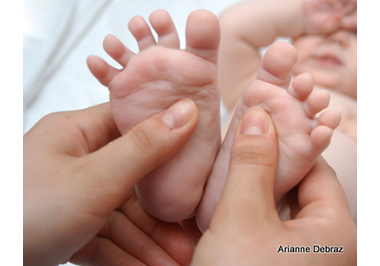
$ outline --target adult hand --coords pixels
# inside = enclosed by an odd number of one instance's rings
[[[311,34],[328,34],[333,32],[339,29],[352,30],[356,29],[357,25],[357,0],[309,0],[303,2],[303,9],[305,17],[304,16],[305,21],[306,33]]]
[[[195,251],[192,265],[356,265],[356,226],[351,216],[344,192],[331,168],[320,158],[310,172],[298,186],[298,203],[292,211],[295,218],[281,223],[276,211],[273,191],[277,162],[277,142],[275,128],[269,116],[260,108],[251,108],[244,115],[236,132],[233,147],[231,153],[230,170],[224,192],[215,212],[209,228],[201,238]],[[294,252],[295,247],[303,247],[305,253],[287,254]],[[307,254],[308,246],[311,250]],[[316,253],[315,244],[319,253]],[[323,248],[325,253],[320,252]]]
[[[134,193],[133,186],[142,177],[172,156],[185,142],[197,125],[198,119],[198,111],[195,104],[189,99],[183,99],[165,111],[156,115],[136,126],[128,133],[121,137],[112,117],[109,103],[80,111],[56,113],[46,116],[24,136],[24,265],[54,265],[68,261],[74,253],[80,250],[73,258],[73,262],[113,265],[123,262],[133,266],[139,260],[146,264],[153,262],[165,262],[169,265],[188,264],[193,252],[191,243],[179,225],[161,222],[147,214],[140,205]]]

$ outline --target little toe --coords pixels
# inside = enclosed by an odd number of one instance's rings
[[[99,57],[95,56],[89,56],[87,59],[87,64],[92,74],[98,79],[101,84],[108,87],[108,86],[110,82],[119,72],[120,71],[110,66],[106,61]]]
[[[332,129],[336,129],[338,126],[341,120],[341,115],[338,111],[334,110],[325,110],[318,118],[318,124],[326,126]]]
[[[257,74],[257,78],[264,81],[284,88],[285,90],[290,85],[291,77],[291,71],[297,59],[297,53],[294,47],[290,43],[281,41],[273,44],[266,52],[262,60],[262,65]]]
[[[151,46],[156,44],[155,38],[154,37],[149,26],[143,17],[139,16],[136,16],[129,21],[128,27],[130,31],[135,38],[138,43],[138,44],[140,51],[141,51],[150,47]]]
[[[220,32],[219,21],[217,17],[212,13],[208,11],[204,10],[199,10],[191,13],[188,18],[186,28],[186,50],[191,52],[213,63],[217,62],[219,42],[220,40]]]
[[[179,49],[180,47],[180,43],[178,34],[174,24],[168,12],[164,10],[157,10],[151,14],[149,18],[151,25],[158,35],[158,44],[169,48]]]
[[[318,113],[324,109],[328,107],[330,99],[330,95],[326,90],[320,89],[314,89],[311,93],[307,99],[307,111],[310,116],[313,116]]]
[[[104,39],[103,46],[105,51],[116,61],[125,68],[129,61],[135,54],[125,46],[124,45],[119,39],[114,36],[110,34]]]
[[[314,82],[313,77],[308,73],[303,73],[294,78],[292,82],[292,86],[290,86],[288,90],[290,94],[291,94],[296,98],[302,101],[307,99],[307,98],[313,90]]]

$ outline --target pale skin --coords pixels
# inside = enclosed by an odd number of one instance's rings
[[[297,60],[297,52],[291,44],[284,42],[278,42],[271,46],[263,58],[262,65],[255,80],[246,89],[233,117],[228,131],[205,189],[204,196],[197,211],[197,221],[202,232],[207,228],[212,217],[213,211],[219,202],[227,178],[228,166],[225,162],[230,160],[233,137],[240,119],[247,109],[253,106],[260,106],[271,115],[277,131],[279,153],[278,168],[274,190],[275,201],[279,201],[286,193],[298,184],[309,171],[318,157],[329,144],[334,129],[338,126],[340,119],[340,114],[332,110],[324,111],[318,119],[314,116],[328,106],[329,100],[328,94],[323,91],[313,90],[313,79],[307,72],[292,79],[291,70]]]
[[[127,48],[114,36],[108,36],[104,42],[104,48],[110,56],[123,66],[123,70],[117,70],[111,67],[100,58],[92,56],[88,60],[88,65],[91,71],[99,80],[103,84],[109,87],[111,104],[116,123],[121,133],[125,134],[137,123],[166,108],[184,96],[193,99],[197,105],[201,114],[198,126],[188,141],[172,159],[145,177],[138,183],[136,188],[141,202],[148,212],[160,219],[171,222],[180,221],[192,215],[202,195],[204,185],[210,172],[220,145],[220,116],[219,112],[220,100],[219,88],[217,84],[217,69],[216,64],[219,41],[219,25],[217,17],[208,11],[197,11],[189,15],[186,30],[186,50],[179,50],[179,38],[173,23],[168,13],[162,9],[153,13],[150,17],[150,23],[158,35],[158,42],[155,41],[148,25],[142,17],[134,17],[129,24],[129,29],[137,40],[140,50],[137,56]]]
[[[201,238],[196,249],[191,265],[313,265],[347,265],[352,266],[357,264],[356,240],[356,226],[351,216],[344,192],[334,172],[320,156],[313,168],[299,184],[295,196],[298,200],[294,201],[291,207],[294,218],[289,221],[281,222],[276,211],[273,190],[275,182],[278,155],[277,138],[274,124],[267,113],[262,109],[255,107],[249,109],[243,116],[235,131],[228,177],[224,192],[213,217],[210,225]],[[315,245],[342,246],[344,252],[340,254],[305,253],[301,254],[277,253],[279,245],[283,245],[312,247]],[[265,129],[260,135],[257,130],[247,130],[251,126]],[[266,126],[258,126],[258,121],[262,122]]]
[[[188,265],[192,259],[193,247],[186,234],[178,223],[167,223],[154,218],[144,210],[136,196],[133,187],[138,180],[167,160],[184,144],[196,127],[199,117],[196,105],[189,98],[177,102],[168,109],[135,126],[129,133],[121,137],[113,118],[109,103],[78,111],[50,114],[37,123],[24,137],[24,157],[23,252],[24,265],[56,265],[69,261],[82,265],[156,265],[160,263],[164,265]],[[175,121],[177,126],[173,127],[168,121]]]
[[[219,98],[217,80],[217,59],[219,39],[219,22],[212,13],[205,11],[197,11],[190,14],[186,28],[187,46],[185,50],[178,50],[178,36],[170,18],[164,10],[153,12],[149,21],[159,36],[156,44],[145,21],[140,17],[133,18],[129,26],[139,45],[141,51],[136,55],[126,48],[113,35],[105,38],[104,47],[108,54],[123,66],[123,70],[116,70],[99,57],[90,57],[88,61],[89,68],[101,83],[109,87],[111,105],[119,130],[124,134],[133,124],[125,120],[126,114],[136,113],[136,121],[161,109],[178,97],[189,97],[199,106],[200,120],[198,126],[184,147],[171,160],[138,183],[137,188],[139,198],[148,212],[157,217],[166,221],[178,221],[190,217],[200,201],[208,175],[212,171],[197,212],[198,222],[201,228],[205,229],[221,194],[227,176],[232,137],[224,145],[214,165],[215,156],[220,144],[219,111]],[[300,75],[290,84],[290,71],[296,60],[295,49],[288,44],[284,44],[280,47],[273,47],[271,54],[263,64],[261,77],[250,85],[239,112],[235,117],[235,128],[231,128],[231,137],[235,131],[237,122],[248,108],[259,105],[273,115],[281,139],[279,173],[287,173],[296,177],[288,181],[288,176],[279,174],[275,189],[276,198],[280,198],[285,192],[295,186],[310,169],[319,155],[328,145],[333,129],[338,125],[340,117],[336,112],[328,111],[318,119],[313,116],[328,105],[327,93],[313,91],[313,81],[308,74]],[[283,56],[286,62],[282,67],[276,69],[276,53],[283,53],[290,52]],[[290,130],[288,117],[292,117],[298,124]],[[273,103],[282,103],[281,108]]]
[[[232,115],[235,110],[239,111],[239,102],[247,88],[258,75],[260,67],[263,61],[259,52],[260,48],[270,45],[278,36],[293,38],[293,43],[298,55],[296,63],[292,67],[291,71],[294,76],[307,72],[312,75],[315,85],[314,92],[328,91],[331,98],[326,110],[337,110],[342,116],[341,123],[334,134],[330,145],[323,154],[329,163],[335,170],[347,194],[353,216],[356,217],[356,50],[356,1],[310,0],[312,1],[290,0],[284,6],[282,1],[274,0],[268,1],[254,0],[241,3],[225,11],[220,17],[221,31],[221,42],[220,46],[218,75],[223,102]]]
[[[226,188],[210,227],[202,237],[192,258],[193,250],[188,239],[178,224],[161,222],[146,213],[134,194],[133,185],[137,180],[172,156],[187,140],[195,128],[199,118],[196,106],[191,100],[185,99],[177,102],[168,109],[140,123],[125,135],[121,136],[114,122],[109,103],[84,110],[52,114],[42,119],[24,137],[24,265],[56,265],[69,259],[76,264],[86,265],[189,265],[191,259],[193,265],[280,265],[318,265],[356,265],[356,227],[350,215],[343,191],[333,172],[322,159],[318,159],[315,166],[298,187],[298,203],[293,206],[296,219],[281,224],[274,208],[273,188],[277,165],[277,138],[274,125],[268,114],[259,107],[250,108],[243,116],[235,134]],[[297,245],[338,245],[344,247],[344,253],[337,255],[327,254],[292,256],[279,256],[276,251],[279,244],[286,243]],[[173,127],[169,121],[174,121],[177,126]]]
[[[197,109],[191,100],[182,100],[176,108],[161,112],[134,127],[121,138],[108,104],[78,112],[71,112],[51,115],[44,119],[24,137],[24,264],[52,265],[66,261],[71,257],[73,262],[85,264],[128,265],[154,264],[161,260],[173,265],[188,264],[192,251],[191,245],[181,228],[176,224],[168,224],[151,217],[136,199],[133,188],[134,182],[170,158],[186,141],[194,131],[199,118]],[[256,182],[242,186],[245,182],[228,181],[226,188],[228,200],[222,199],[210,229],[198,249],[194,264],[203,263],[224,257],[223,262],[235,262],[244,265],[252,260],[252,252],[241,254],[242,248],[260,242],[250,236],[249,231],[238,231],[250,224],[255,231],[266,232],[276,228],[276,223],[268,223],[274,226],[266,229],[252,223],[252,217],[235,215],[234,211],[241,210],[244,205],[249,213],[262,213],[254,208],[262,205],[264,210],[273,209],[273,186],[277,164],[277,157],[275,145],[274,126],[267,119],[267,126],[257,126],[258,117],[250,112],[244,118],[249,118],[248,124],[256,124],[253,129],[245,126],[238,126],[235,131],[237,136],[241,133],[253,135],[264,128],[270,135],[270,144],[262,139],[252,142],[251,136],[248,143],[239,137],[231,149],[231,165],[239,165],[243,167],[229,167],[230,176],[247,177],[247,165],[255,166],[248,171],[264,178],[265,187]],[[349,218],[343,192],[326,165],[318,161],[309,175],[328,177],[327,190],[321,190],[310,198],[310,193],[300,193],[308,188],[314,190],[316,184],[324,184],[323,180],[301,183],[299,196],[301,211],[298,218],[307,218],[307,224],[299,221],[288,223],[293,230],[277,235],[264,235],[270,239],[275,240],[274,245],[282,239],[298,241],[300,236],[305,240],[305,226],[312,226],[312,232],[319,233],[321,242],[345,246],[348,252],[343,261],[346,265],[353,261],[356,227]],[[295,99],[295,95],[312,103],[310,86],[306,86],[307,93],[299,95],[305,88],[295,85],[285,89],[264,80],[264,87],[274,87],[278,90],[283,89],[286,100]],[[262,197],[269,202],[268,206],[259,200],[247,206],[246,201],[248,194],[254,200]],[[253,142],[257,152],[257,144],[269,153],[254,154],[251,149]],[[265,103],[260,103],[266,112],[260,111],[262,117],[273,110]],[[337,265],[331,257],[319,256],[324,265],[329,261]],[[258,158],[265,161],[268,168],[262,168],[263,164],[246,159]],[[340,236],[341,241],[335,243],[331,228]],[[240,240],[237,246],[231,246],[231,235]],[[260,254],[263,260],[274,258],[261,253],[255,256],[257,262]],[[210,260],[199,261],[199,256],[212,256]],[[314,120],[319,126],[327,127],[329,132],[333,128]],[[323,146],[327,139],[322,138],[316,144]],[[317,214],[317,209],[321,218],[300,214]],[[237,190],[231,188],[234,183],[241,187]],[[245,202],[230,200],[232,196]],[[311,258],[303,257],[305,264]],[[204,242],[211,242],[212,246],[206,246]],[[298,80],[305,80],[305,75],[301,76]],[[267,224],[268,220],[264,219],[262,224]],[[226,247],[232,252],[226,254]],[[226,228],[233,233],[228,235]],[[309,239],[316,239],[312,234]],[[222,243],[228,246],[217,246]],[[326,216],[326,212],[333,215]],[[213,225],[220,223],[220,227]]]
[[[295,38],[324,34],[329,34],[339,29],[343,29],[356,32],[356,1],[313,0],[309,1],[297,0],[289,0],[286,5],[281,4],[280,0],[263,1],[259,0],[254,0],[241,3],[225,11],[220,18],[222,37],[220,46],[219,65],[219,77],[222,100],[229,111],[233,112],[245,89],[254,79],[261,64],[261,56],[258,48],[268,46],[279,36]],[[329,86],[337,87],[337,77],[332,81],[330,77],[329,85],[321,84],[324,80],[315,76],[315,84],[329,88]],[[340,90],[345,92],[356,99],[356,87],[348,89],[346,85],[342,84]],[[351,55],[350,61],[345,64],[356,74],[356,58]],[[303,42],[299,41],[294,43],[299,55],[299,60],[302,61],[304,51],[297,49]],[[297,69],[299,63],[298,61],[294,69],[296,75],[311,69]],[[350,80],[344,80],[353,87],[355,83],[356,75],[352,75]],[[356,52],[356,41],[349,44],[355,45],[350,53]],[[308,46],[302,44],[302,50],[306,50]],[[309,37],[306,40],[310,46]],[[315,53],[315,46],[311,50]],[[339,60],[344,56],[340,55]]]

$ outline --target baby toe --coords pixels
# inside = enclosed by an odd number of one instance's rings
[[[290,43],[286,42],[276,42],[268,49],[264,56],[262,61],[262,65],[257,74],[257,79],[259,79],[277,86],[284,87],[282,88],[287,89],[290,83],[291,79],[291,71],[297,59],[297,53],[294,47]]]
[[[177,31],[173,22],[168,12],[164,10],[157,10],[150,15],[149,19],[152,26],[158,35],[158,44],[169,48],[179,49],[180,47],[179,37]]]
[[[333,133],[333,129],[330,129],[332,128],[325,126],[322,125],[318,126],[311,132],[310,137],[311,144],[315,153],[317,154],[321,154],[328,146],[331,140],[332,135]]]
[[[114,36],[110,34],[104,40],[103,45],[104,49],[107,53],[109,55],[116,61],[121,65],[125,68],[129,61],[135,54],[130,50],[126,47],[124,45],[119,39]]]
[[[314,116],[315,115],[324,109],[328,107],[330,99],[330,95],[327,91],[322,89],[317,89],[319,90],[313,90],[307,99],[307,106],[308,112],[310,116]]]
[[[111,81],[119,72],[120,71],[110,66],[106,61],[99,57],[95,56],[89,56],[87,59],[87,64],[91,72],[99,81],[103,85],[108,87],[108,86]]]
[[[308,73],[303,73],[294,78],[292,82],[292,86],[290,86],[288,90],[290,94],[294,96],[296,98],[302,101],[307,99],[307,98],[311,93],[313,91],[314,81],[312,76]]]
[[[187,21],[186,30],[186,50],[187,50],[213,63],[217,62],[219,42],[220,40],[220,30],[218,18],[212,13],[208,11],[204,10],[198,10],[190,14]]]
[[[143,17],[140,16],[136,16],[129,21],[128,27],[130,31],[135,38],[138,44],[140,51],[141,51],[150,47],[156,44],[156,42],[149,26]]]
[[[318,118],[318,122],[321,126],[322,125],[332,128],[330,129],[336,129],[338,126],[341,120],[341,115],[338,111],[334,110],[325,110]]]

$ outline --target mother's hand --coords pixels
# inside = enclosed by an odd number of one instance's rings
[[[307,176],[299,183],[297,197],[299,203],[293,205],[293,214],[295,218],[289,221],[281,222],[276,211],[273,192],[277,163],[277,139],[274,126],[270,118],[261,108],[251,108],[244,115],[236,131],[234,142],[231,153],[230,170],[222,197],[216,209],[209,228],[201,238],[195,251],[194,258],[192,265],[339,265],[356,265],[356,226],[351,216],[345,194],[334,172],[321,157]],[[257,134],[258,130],[254,130],[254,135],[244,134],[248,127],[253,125],[264,130],[262,135]],[[291,247],[297,247],[310,248],[309,253],[305,252],[294,253],[290,251]],[[342,247],[343,253],[326,252],[325,246],[334,247]],[[325,248],[325,252],[315,253],[313,248],[315,244]],[[258,125],[261,120],[262,126]]]
[[[147,214],[136,199],[133,186],[139,179],[171,157],[185,142],[197,125],[198,119],[198,111],[196,106],[191,100],[183,99],[165,111],[150,118],[136,126],[127,134],[121,137],[112,117],[109,104],[104,104],[84,110],[51,114],[44,118],[24,136],[24,265],[50,265],[62,263],[69,260],[76,251],[81,250],[73,257],[73,261],[101,264],[108,260],[107,265],[117,262],[141,261],[147,263],[152,260],[166,261],[172,264],[179,263],[188,263],[192,255],[192,246],[186,235],[179,225],[163,223]],[[164,122],[180,119],[182,123],[169,123],[183,125],[173,129]]]

